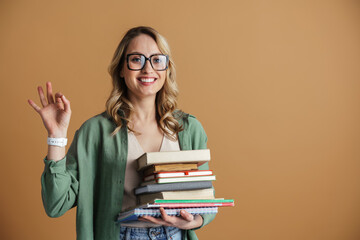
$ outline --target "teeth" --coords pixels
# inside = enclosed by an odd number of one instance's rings
[[[151,83],[149,82],[154,82],[155,80],[155,78],[140,78],[140,81],[142,82]]]

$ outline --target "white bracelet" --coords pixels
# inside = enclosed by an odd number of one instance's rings
[[[48,137],[47,140],[47,144],[50,145],[54,146],[65,147],[67,144],[67,138],[52,138]]]

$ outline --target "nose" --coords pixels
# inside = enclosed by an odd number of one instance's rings
[[[151,65],[150,59],[146,59],[145,62],[145,64],[141,71],[144,73],[154,72],[153,71],[153,69]]]

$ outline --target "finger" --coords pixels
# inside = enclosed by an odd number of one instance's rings
[[[58,92],[55,94],[55,98],[60,98],[64,95],[60,92]]]
[[[177,218],[173,216],[169,216],[164,209],[165,208],[160,208],[161,218],[166,222],[172,225],[176,219]]]
[[[63,102],[61,97],[64,96],[59,92],[55,94],[55,102],[58,108],[62,110],[64,109]]]
[[[56,103],[58,104],[62,104],[63,103],[61,97],[57,97],[59,98],[55,98]]]
[[[64,111],[67,112],[71,112],[70,103],[70,102],[63,94],[61,98],[64,104]]]
[[[32,100],[28,99],[28,102],[30,105],[31,106],[35,109],[35,111],[39,112],[41,109],[40,107],[35,104]]]
[[[150,222],[150,221],[143,217],[138,217],[138,220],[141,221]]]
[[[189,222],[194,220],[194,216],[186,211],[185,210],[181,210],[180,213],[180,214],[184,220],[189,221]]]
[[[39,85],[38,90],[40,101],[43,107],[47,106],[48,105],[45,97],[44,94],[43,90],[41,86],[40,87]]]
[[[52,90],[52,86],[51,82],[47,82],[46,84],[47,88],[47,96],[48,102],[49,104],[54,103],[54,100]]]

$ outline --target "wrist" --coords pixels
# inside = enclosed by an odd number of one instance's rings
[[[56,133],[48,133],[48,138],[66,138],[67,136],[67,132],[60,132]]]
[[[47,144],[50,146],[65,147],[67,144],[67,138],[54,138],[48,137],[47,140]]]

